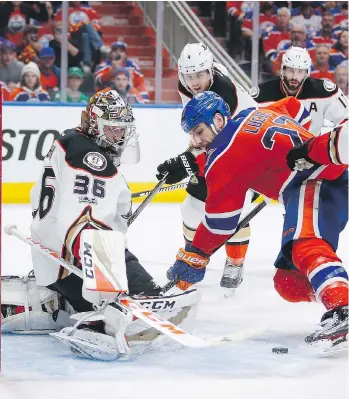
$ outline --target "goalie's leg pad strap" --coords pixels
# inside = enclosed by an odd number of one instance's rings
[[[331,245],[322,239],[316,238],[310,238],[308,239],[301,239],[293,241],[292,254],[292,258],[295,265],[300,271],[307,275],[308,279],[312,286],[318,301],[323,303],[327,309],[331,309],[348,304],[348,296],[349,290],[348,279],[348,275],[342,264],[341,260],[337,256]]]

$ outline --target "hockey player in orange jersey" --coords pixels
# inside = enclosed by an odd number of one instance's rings
[[[275,288],[284,299],[293,302],[316,300],[324,305],[327,310],[322,319],[320,328],[306,339],[310,342],[326,339],[335,345],[347,341],[348,327],[348,275],[336,253],[339,235],[346,225],[348,217],[348,175],[345,165],[316,165],[302,171],[290,171],[285,155],[294,147],[302,144],[314,137],[299,123],[310,117],[308,111],[292,96],[265,108],[248,108],[229,121],[229,108],[222,98],[211,92],[204,92],[193,98],[183,110],[181,126],[196,144],[206,150],[205,174],[208,190],[204,219],[198,228],[192,243],[178,251],[177,259],[169,272],[171,279],[179,279],[178,286],[184,289],[202,280],[210,257],[236,229],[240,216],[246,191],[250,188],[284,204],[286,210],[283,229],[281,252],[275,264],[278,269],[274,278]]]

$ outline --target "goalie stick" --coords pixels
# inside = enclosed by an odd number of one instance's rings
[[[117,299],[117,303],[109,303],[109,305],[115,307],[119,306],[152,327],[165,335],[187,347],[196,348],[204,348],[219,345],[224,343],[243,340],[262,331],[256,328],[235,332],[227,335],[206,339],[198,337],[187,332],[168,321],[157,314],[146,308],[127,295],[121,294]],[[12,235],[36,249],[64,268],[83,279],[83,271],[66,261],[56,253],[30,237],[27,237],[17,229],[16,225],[8,225],[3,229],[7,235]]]
[[[150,202],[153,198],[159,191],[165,182],[166,179],[168,175],[168,173],[166,173],[163,177],[153,189],[147,197],[135,211],[128,219],[128,226],[130,226],[133,222],[139,215]]]

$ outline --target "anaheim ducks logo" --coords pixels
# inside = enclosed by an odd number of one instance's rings
[[[324,84],[324,88],[329,92],[331,92],[335,90],[336,88],[336,84],[331,81],[327,79],[324,79],[323,84]]]
[[[107,161],[105,157],[101,154],[97,152],[90,152],[85,155],[83,159],[83,163],[89,167],[91,169],[97,171],[102,171],[106,168],[107,164]]]

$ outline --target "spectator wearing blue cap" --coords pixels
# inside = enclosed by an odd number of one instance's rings
[[[120,67],[115,70],[115,75],[114,80],[110,87],[112,89],[117,91],[121,98],[131,104],[138,103],[144,103],[145,101],[141,96],[139,91],[134,87],[132,87],[130,80],[130,73],[127,67]]]
[[[39,53],[39,66],[41,74],[41,84],[44,89],[49,92],[51,96],[59,90],[59,86],[60,68],[54,65],[55,59],[55,53],[52,47],[46,47],[41,49]]]
[[[21,78],[21,72],[25,64],[17,60],[16,55],[16,51],[15,45],[11,42],[6,39],[0,42],[0,81],[4,81],[11,91],[18,84]]]
[[[138,90],[144,102],[149,102],[149,95],[145,83],[144,77],[138,65],[127,57],[127,44],[122,41],[117,41],[112,44],[109,58],[102,64],[100,64],[95,73],[95,82],[97,90],[99,90],[112,85],[115,75],[116,70],[121,67],[127,68],[130,73],[130,80],[131,86]]]

